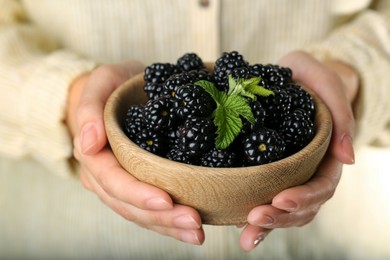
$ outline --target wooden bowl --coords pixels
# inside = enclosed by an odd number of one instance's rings
[[[327,149],[331,138],[332,121],[328,109],[321,100],[312,93],[316,108],[315,123],[316,133],[314,138],[304,149],[293,155],[275,162],[258,166],[235,168],[213,168],[190,165],[169,160],[158,156],[144,150],[130,140],[123,131],[123,123],[128,107],[133,104],[145,103],[147,98],[143,88],[144,82],[142,73],[124,83],[109,97],[104,113],[105,125],[108,139],[114,154],[123,168],[140,181],[153,185],[169,193],[175,203],[191,206],[199,212],[202,219],[203,224],[220,225],[229,225],[245,223],[250,210],[259,205],[270,203],[275,195],[288,188],[302,184],[308,181],[315,172]]]

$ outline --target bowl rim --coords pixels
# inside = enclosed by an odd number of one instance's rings
[[[144,82],[143,75],[145,74],[142,72],[126,81],[122,84],[111,94],[106,103],[104,110],[104,122],[109,143],[111,142],[111,136],[114,135],[122,141],[121,148],[130,153],[136,153],[145,161],[169,168],[175,167],[179,167],[184,170],[194,170],[212,174],[216,174],[222,172],[232,177],[236,175],[242,177],[251,174],[258,169],[267,170],[263,168],[284,167],[291,165],[291,161],[303,160],[306,157],[324,145],[328,146],[330,141],[333,126],[330,113],[324,102],[312,91],[306,87],[302,86],[313,98],[316,110],[315,115],[315,134],[311,142],[299,151],[280,160],[261,165],[240,167],[231,167],[227,168],[223,167],[217,168],[186,164],[181,162],[173,161],[158,155],[156,155],[143,149],[126,136],[121,126],[121,122],[116,113],[122,96],[127,92],[129,88],[137,87],[137,83]]]

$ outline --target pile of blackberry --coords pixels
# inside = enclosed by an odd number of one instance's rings
[[[149,99],[145,104],[129,106],[124,122],[124,131],[130,139],[144,149],[160,156],[179,162],[195,165],[211,167],[238,167],[259,165],[276,161],[284,158],[299,151],[311,141],[315,133],[314,122],[315,109],[312,97],[300,86],[292,80],[292,71],[288,68],[272,64],[249,64],[239,52],[224,52],[216,61],[213,72],[207,71],[201,58],[196,53],[187,53],[178,59],[176,63],[153,63],[145,69],[144,78],[145,82],[144,89]],[[250,79],[256,77],[261,77],[260,85],[274,93],[268,97],[257,96],[255,100],[247,99],[255,119],[253,124],[242,118],[243,125],[238,136],[234,140],[226,149],[218,149],[215,144],[216,133],[217,129],[213,121],[213,114],[217,105],[211,96],[201,87],[195,83],[200,80],[205,80],[214,84],[218,90],[227,92],[229,87],[228,75],[236,79]]]

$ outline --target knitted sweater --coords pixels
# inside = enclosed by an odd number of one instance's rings
[[[72,155],[72,143],[64,121],[68,87],[77,76],[94,68],[97,64],[116,62],[126,59],[138,59],[147,65],[153,62],[173,62],[185,52],[195,52],[204,60],[214,60],[224,51],[238,50],[251,63],[274,63],[286,53],[296,49],[303,49],[313,53],[318,59],[335,58],[350,64],[360,73],[361,87],[356,105],[357,134],[355,144],[390,144],[390,102],[386,102],[390,92],[390,0],[353,0],[337,1],[288,0],[268,1],[244,0],[239,1],[229,0],[190,1],[174,0],[119,0],[115,1],[101,0],[20,0],[0,0],[0,85],[3,92],[0,96],[0,153],[16,158],[31,157],[43,163],[54,173],[65,176],[72,174],[68,162]]]

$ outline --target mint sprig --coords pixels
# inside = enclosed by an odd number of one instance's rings
[[[236,80],[229,74],[229,91],[226,93],[217,89],[212,82],[204,80],[197,81],[195,84],[203,88],[208,93],[209,93],[216,103],[217,106],[212,115],[214,118],[214,123],[217,128],[217,136],[215,142],[216,147],[219,149],[226,149],[234,140],[240,132],[243,126],[242,118],[244,118],[252,124],[254,123],[255,119],[251,109],[248,103],[248,97],[256,101],[256,95],[265,96],[273,95],[273,92],[258,85],[262,79],[258,77],[247,79],[240,79]]]
[[[228,94],[231,95],[240,95],[248,97],[254,100],[256,100],[256,95],[263,96],[268,96],[274,94],[273,91],[267,89],[262,86],[259,85],[261,81],[261,77],[255,77],[248,79],[240,79],[240,78],[236,80],[230,75],[228,76],[229,88]]]

